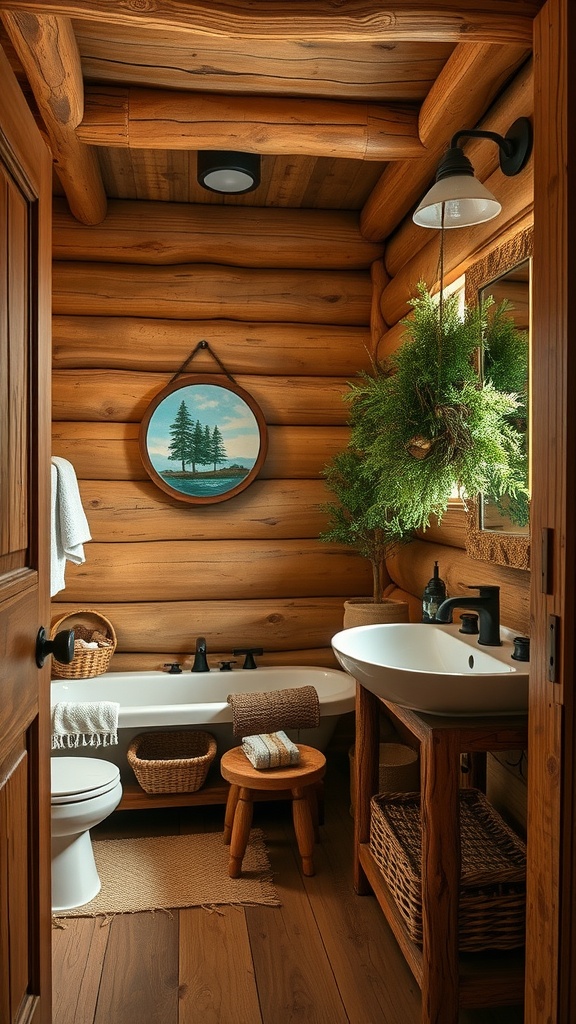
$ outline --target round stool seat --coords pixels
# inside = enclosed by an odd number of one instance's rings
[[[323,777],[326,765],[326,760],[323,754],[314,748],[301,744],[297,744],[300,755],[299,764],[271,769],[256,769],[248,759],[241,746],[233,748],[222,755],[220,766],[222,777],[232,784],[257,790],[282,790],[291,789],[293,785],[312,785]]]
[[[324,777],[326,762],[324,755],[316,749],[302,744],[296,744],[300,755],[299,764],[271,769],[255,769],[240,746],[222,754],[220,766],[222,776],[230,785],[225,815],[224,842],[230,845],[229,876],[235,878],[240,875],[245,851],[248,842],[253,810],[253,793],[257,791],[271,792],[290,791],[292,798],[292,812],[294,827],[304,875],[309,876],[315,874],[312,856],[318,815],[315,786]]]
[[[51,804],[65,804],[94,799],[107,793],[116,787],[120,779],[119,768],[110,762],[95,757],[51,757]]]

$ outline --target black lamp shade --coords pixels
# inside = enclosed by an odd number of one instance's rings
[[[260,158],[259,154],[242,153],[231,151],[199,151],[197,159],[197,177],[199,184],[208,190],[216,193],[240,195],[250,192],[257,188],[260,183]]]

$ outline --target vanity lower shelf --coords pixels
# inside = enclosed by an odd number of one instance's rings
[[[459,957],[458,970],[459,1004],[461,1008],[485,1008],[522,1003],[524,987],[524,951],[520,951],[464,954]],[[423,962],[422,951],[409,937],[401,915],[367,843],[359,845],[358,852],[360,863],[372,890],[375,895],[407,963],[421,988],[423,980]]]
[[[519,1004],[523,1002],[524,976],[523,950],[469,953],[460,953],[458,947],[458,913],[460,878],[459,808],[460,756],[465,753],[480,757],[487,751],[525,749],[527,742],[527,716],[499,716],[480,718],[451,718],[421,714],[385,701],[358,684],[356,708],[354,885],[359,894],[374,894],[422,993],[422,1024],[457,1024],[460,1008],[484,1008]],[[382,712],[405,742],[419,749],[421,770],[422,845],[422,902],[423,950],[413,942],[370,847],[371,796],[378,791],[379,725]]]

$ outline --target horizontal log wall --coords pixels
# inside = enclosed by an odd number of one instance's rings
[[[98,610],[114,624],[118,643],[112,669],[155,668],[175,659],[187,665],[197,635],[205,635],[213,668],[236,647],[263,646],[262,663],[335,665],[329,639],[341,628],[343,599],[370,592],[369,565],[349,550],[317,540],[327,520],[321,506],[329,497],[322,478],[322,467],[348,443],[346,383],[370,365],[372,290],[370,266],[382,256],[382,247],[362,239],[355,214],[185,207],[174,204],[110,202],[106,220],[95,228],[79,224],[57,203],[54,223],[53,452],[74,464],[92,534],[83,566],[66,565],[66,588],[53,599],[53,621],[80,607]],[[150,480],[138,452],[139,426],[149,404],[204,338],[236,382],[259,402],[268,428],[268,454],[257,480],[237,497],[211,505],[190,505],[164,493]],[[188,368],[191,373],[222,373],[209,351],[200,351]]]

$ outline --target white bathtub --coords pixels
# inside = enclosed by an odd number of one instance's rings
[[[51,702],[115,701],[120,703],[118,745],[107,747],[82,747],[51,752],[53,756],[63,755],[97,756],[118,764],[124,781],[135,781],[126,759],[128,747],[134,736],[143,731],[189,726],[204,729],[216,736],[219,754],[240,742],[232,733],[232,710],[225,700],[230,693],[259,692],[313,685],[319,694],[321,722],[317,729],[287,731],[292,739],[325,750],[340,716],[354,710],[355,696],[355,681],[344,671],[308,666],[289,666],[225,672],[192,673],[188,670],[176,675],[158,671],[107,673],[91,679],[55,680],[51,682]]]

